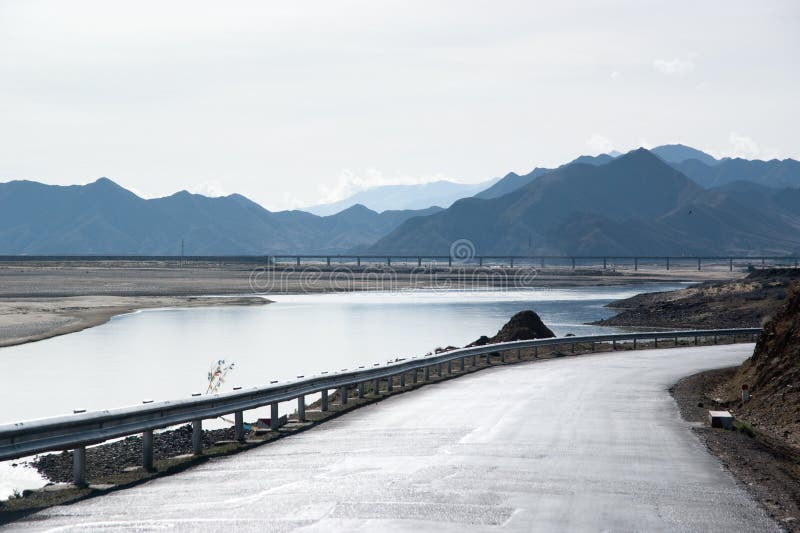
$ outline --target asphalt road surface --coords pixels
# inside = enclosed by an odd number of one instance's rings
[[[237,456],[217,459],[183,473],[69,506],[55,507],[7,527],[11,531],[416,531],[675,531],[766,532],[780,529],[691,433],[666,389],[681,377],[702,370],[739,363],[752,353],[752,344],[714,347],[623,352],[500,367],[399,395],[344,416],[306,432]]]

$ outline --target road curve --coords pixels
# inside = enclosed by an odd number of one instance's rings
[[[389,398],[302,433],[239,455],[214,460],[186,472],[73,505],[52,508],[8,526],[8,531],[125,531],[158,530],[181,531],[507,531],[779,531],[776,524],[690,432],[666,388],[681,377],[701,370],[737,364],[752,353],[753,344],[712,347],[622,352],[499,367]]]

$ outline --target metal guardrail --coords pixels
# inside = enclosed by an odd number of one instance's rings
[[[573,352],[576,345],[591,343],[593,352],[598,343],[611,344],[613,349],[620,343],[644,341],[653,340],[657,348],[658,340],[694,338],[696,345],[699,339],[713,337],[715,344],[720,337],[744,337],[750,340],[760,332],[761,328],[645,332],[566,337],[501,343],[456,350],[337,372],[247,389],[177,400],[152,402],[130,407],[60,416],[0,425],[0,460],[15,459],[49,451],[74,450],[74,480],[76,484],[85,484],[85,447],[111,439],[142,433],[143,437],[143,464],[146,469],[153,469],[153,430],[189,422],[193,424],[194,454],[202,454],[202,420],[233,413],[235,417],[235,432],[237,440],[243,440],[243,411],[270,405],[274,430],[278,425],[278,403],[298,399],[298,419],[305,421],[305,395],[322,393],[321,410],[328,411],[328,390],[341,389],[340,402],[346,403],[349,387],[356,386],[358,397],[364,397],[364,383],[373,382],[373,391],[379,391],[381,380],[387,379],[386,388],[390,393],[397,375],[403,388],[409,373],[412,384],[418,382],[419,370],[423,370],[423,380],[428,381],[431,367],[448,363],[449,372],[453,361],[459,361],[464,371],[467,358],[472,358],[472,366],[476,365],[476,357],[501,353],[504,361],[506,353],[526,349],[532,349],[538,355],[538,348],[548,346],[571,346]]]

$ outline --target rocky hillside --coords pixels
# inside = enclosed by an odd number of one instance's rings
[[[744,362],[732,380],[718,389],[717,393],[722,399],[732,403],[731,409],[737,417],[746,420],[759,431],[765,432],[795,446],[800,446],[800,282],[794,282],[791,286],[784,304],[777,314],[766,324],[758,340],[753,356]],[[740,398],[742,384],[747,384],[751,392],[751,401],[742,404]]]

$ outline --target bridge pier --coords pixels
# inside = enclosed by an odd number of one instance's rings
[[[299,422],[306,422],[305,411],[305,399],[304,395],[298,396],[297,416]]]
[[[357,385],[357,397],[359,398],[363,398],[364,396],[364,382],[359,382]]]
[[[427,365],[424,369],[423,376],[424,382],[426,382],[430,381],[430,367],[428,366]]]
[[[380,394],[380,379],[374,379],[373,382],[373,394],[377,396],[378,395]]]
[[[406,387],[406,373],[404,372],[399,374],[399,386],[401,389]]]
[[[343,406],[347,405],[348,399],[348,387],[345,385],[340,387],[340,405]]]

